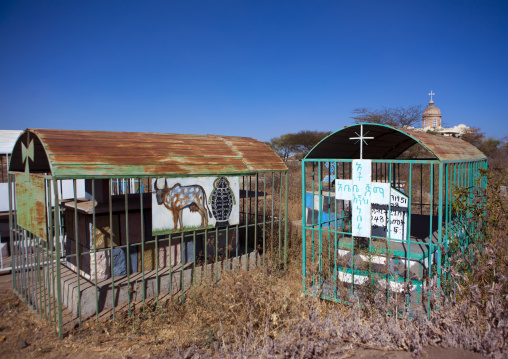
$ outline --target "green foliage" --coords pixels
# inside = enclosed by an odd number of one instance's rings
[[[470,127],[466,133],[462,135],[462,139],[467,142],[468,142],[476,147],[481,151],[488,157],[492,157],[498,150],[501,141],[493,138],[492,137],[486,138],[484,133],[480,132],[480,128],[476,127]]]

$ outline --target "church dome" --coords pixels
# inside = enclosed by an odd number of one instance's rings
[[[424,110],[423,115],[425,117],[441,116],[441,112],[439,108],[435,106],[434,107],[434,103],[432,100],[429,102],[429,106]]]

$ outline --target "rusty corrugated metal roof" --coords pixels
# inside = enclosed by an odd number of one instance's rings
[[[396,159],[408,149],[416,144],[420,144],[428,153],[428,158],[444,161],[457,161],[486,159],[485,155],[474,146],[458,138],[439,135],[404,129],[378,124],[364,123],[346,127],[329,135],[319,143],[307,154],[306,159],[359,159],[360,146],[357,140],[350,140],[351,137],[356,137],[360,132],[360,124],[364,127],[364,135],[375,138],[367,141],[367,145],[363,147],[363,159]]]
[[[115,176],[182,176],[193,175],[238,174],[271,171],[287,170],[285,164],[275,152],[264,143],[251,138],[226,136],[123,132],[31,129],[27,129],[15,145],[10,168],[11,171],[23,171],[21,142],[27,146],[25,133],[29,133],[30,138],[34,138],[34,163],[30,162],[30,172],[47,172],[60,177]]]

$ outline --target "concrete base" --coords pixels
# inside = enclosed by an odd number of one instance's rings
[[[80,307],[82,318],[87,318],[108,309],[116,308],[128,302],[130,296],[131,303],[138,302],[143,299],[143,284],[145,289],[145,298],[171,293],[176,294],[182,290],[182,268],[181,263],[171,268],[167,267],[160,269],[157,274],[155,270],[134,273],[128,278],[124,276],[116,276],[113,283],[111,278],[97,283],[97,298],[95,283],[81,276],[77,276],[76,272],[62,264],[61,269],[62,303],[76,316]],[[246,264],[248,269],[252,269],[261,263],[257,250],[243,255],[214,263],[193,268],[193,263],[184,263],[183,274],[183,282],[184,290],[189,289],[194,282],[198,284],[207,281],[212,281],[220,279],[224,271],[239,268],[244,269]]]

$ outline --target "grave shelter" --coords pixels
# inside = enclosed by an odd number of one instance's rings
[[[340,302],[358,301],[365,286],[373,285],[379,290],[399,293],[409,287],[416,301],[421,300],[421,292],[432,278],[441,283],[443,270],[447,265],[452,241],[458,242],[461,250],[467,252],[468,240],[462,214],[458,214],[453,207],[454,189],[460,187],[486,187],[486,180],[480,171],[488,166],[486,156],[475,147],[460,139],[377,124],[365,123],[346,127],[327,136],[310,151],[302,161],[303,237],[303,283],[305,292]]]
[[[18,138],[13,148],[8,175],[10,208],[9,213],[13,269],[13,288],[25,301],[62,336],[64,324],[81,325],[82,321],[107,312],[114,317],[119,307],[130,316],[134,307],[144,307],[149,299],[158,302],[161,297],[184,301],[185,290],[198,283],[209,281],[218,281],[224,271],[234,268],[248,269],[265,264],[267,252],[273,252],[281,267],[287,261],[287,167],[277,154],[265,144],[250,138],[230,136],[31,129],[27,129]],[[70,181],[72,196],[62,196],[59,181]],[[68,322],[64,312],[70,313]]]

